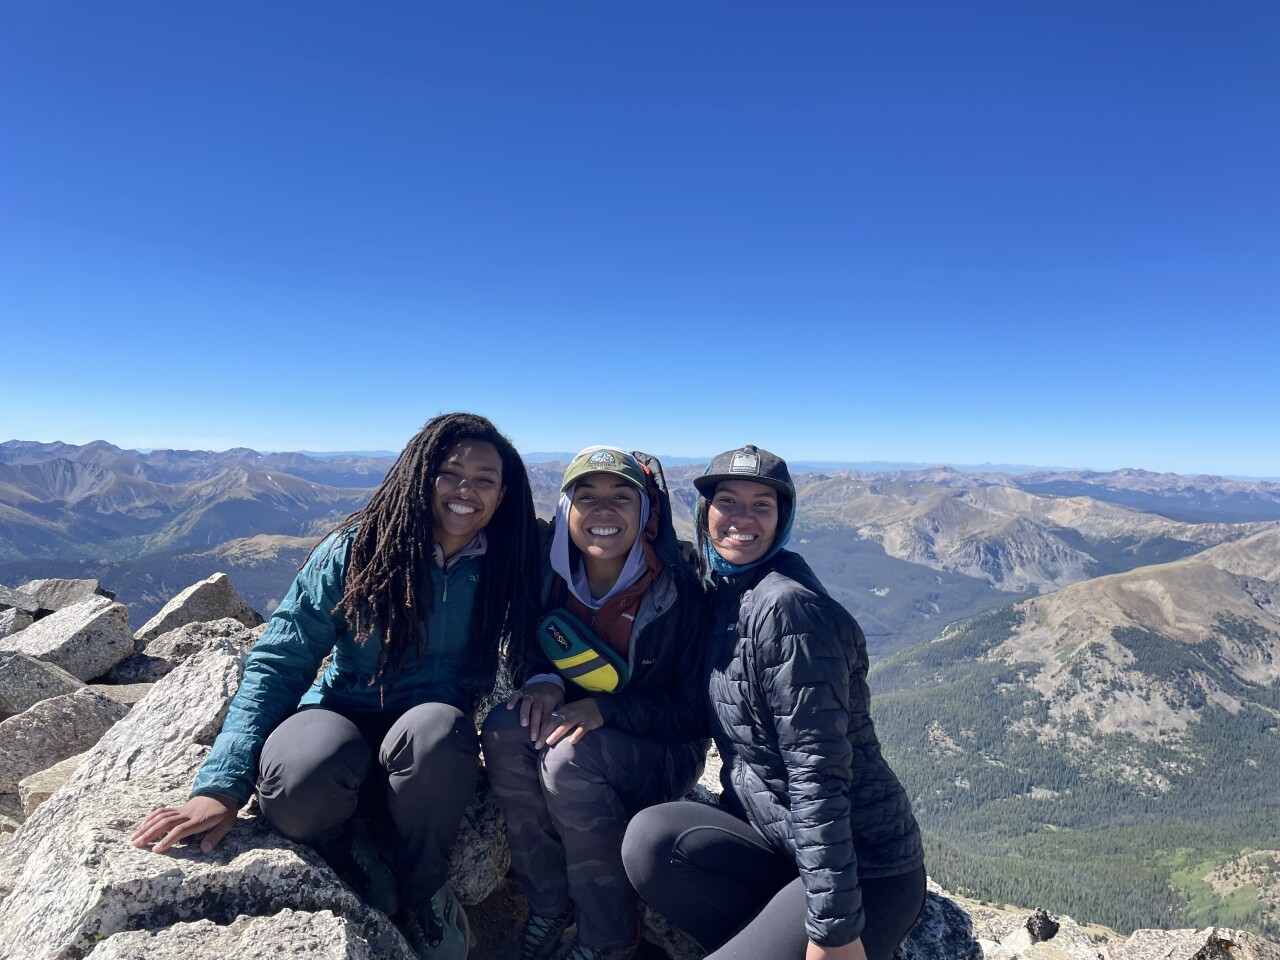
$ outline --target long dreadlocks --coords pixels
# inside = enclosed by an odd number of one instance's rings
[[[337,525],[340,531],[359,524],[352,537],[343,598],[333,611],[355,629],[356,640],[363,644],[375,630],[383,640],[376,680],[395,673],[410,650],[421,656],[430,644],[428,621],[433,601],[432,579],[439,574],[434,561],[434,533],[431,503],[434,484],[442,463],[459,443],[470,440],[490,442],[501,456],[505,494],[485,529],[488,542],[470,622],[468,660],[488,677],[496,670],[500,645],[505,641],[514,651],[523,651],[532,638],[538,612],[539,586],[538,535],[530,487],[524,464],[510,441],[486,418],[470,413],[447,413],[431,419],[409,442],[367,504]]]

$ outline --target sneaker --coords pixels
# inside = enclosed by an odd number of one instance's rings
[[[505,955],[505,960],[547,960],[560,947],[563,934],[574,921],[574,909],[572,905],[557,916],[546,916],[530,913],[516,938],[509,946]]]
[[[639,948],[639,942],[624,947],[610,948],[599,948],[583,945],[576,938],[554,956],[553,960],[632,960]]]
[[[466,914],[449,885],[445,883],[422,908],[406,919],[402,929],[407,941],[421,960],[467,960],[471,941],[469,924]]]

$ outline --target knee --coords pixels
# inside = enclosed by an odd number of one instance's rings
[[[306,839],[348,818],[356,807],[360,789],[372,764],[372,751],[353,724],[338,715],[319,710],[299,713],[288,719],[267,739],[261,752],[257,792],[264,815],[280,832],[294,839]]]
[[[372,752],[362,741],[342,743],[331,757],[322,762],[311,762],[312,757],[292,759],[284,755],[266,759],[262,766],[257,792],[262,813],[276,830],[290,839],[306,842],[350,818],[356,809],[362,784],[372,763]]]
[[[651,850],[671,851],[674,847],[678,837],[682,831],[672,823],[666,803],[640,810],[630,821],[624,844],[630,847],[637,856]]]
[[[590,822],[595,831],[608,830],[614,835],[614,843],[620,841],[627,817],[624,789],[619,783],[616,768],[619,759],[607,757],[607,750],[599,749],[605,740],[590,734],[577,744],[562,741],[541,752],[538,773],[547,809],[554,821],[564,829]]]
[[[393,725],[382,742],[379,758],[381,765],[390,772],[427,762],[476,761],[479,749],[476,732],[468,716],[451,705],[435,702],[420,704],[405,712]]]
[[[530,743],[529,729],[520,725],[520,710],[507,710],[505,703],[500,703],[491,709],[483,722],[480,732],[480,740],[487,760],[497,754],[505,754],[517,749],[523,749]]]
[[[637,890],[649,883],[657,871],[657,865],[671,860],[677,834],[671,827],[669,818],[663,814],[663,804],[639,811],[629,822],[623,839],[621,853],[624,867],[628,876]]]
[[[544,784],[554,794],[568,792],[579,793],[592,790],[593,786],[609,786],[610,760],[605,744],[605,738],[589,734],[576,744],[564,739],[543,751],[541,773]]]

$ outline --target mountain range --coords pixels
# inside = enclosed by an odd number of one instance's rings
[[[1089,578],[1183,557],[1252,532],[1259,523],[1280,519],[1280,484],[1183,477],[1132,470],[1106,474],[973,474],[939,466],[922,471],[797,473],[801,502],[793,545],[805,554],[833,593],[859,617],[874,652],[885,652],[936,635],[945,625],[1002,605]],[[67,561],[117,561],[129,580],[143,564],[157,570],[165,561],[184,570],[223,560],[216,548],[227,541],[266,535],[270,545],[247,548],[261,589],[245,593],[255,603],[278,599],[305,549],[279,537],[314,540],[364,503],[393,460],[356,455],[321,458],[295,453],[262,454],[244,447],[225,451],[124,450],[103,440],[84,445],[11,441],[0,444],[0,577],[25,572],[33,562],[51,576]],[[678,533],[690,538],[700,464],[674,464],[667,471]],[[548,461],[528,464],[537,512],[547,518],[554,510],[563,463]],[[1046,492],[1054,484],[1093,494]],[[145,613],[145,598],[121,594]],[[1187,520],[1191,514],[1214,516],[1215,522]],[[238,553],[225,559],[234,576]],[[271,551],[281,551],[273,573]],[[1224,522],[1225,512],[1242,521]]]
[[[876,718],[887,753],[911,793],[928,837],[931,876],[957,892],[1014,903],[1052,902],[1117,928],[1222,924],[1280,933],[1280,506],[1280,484],[1140,471],[970,472],[934,467],[911,471],[797,470],[799,505],[791,546],[806,557],[833,595],[856,615],[868,635]],[[149,617],[169,595],[219,570],[264,614],[275,605],[316,538],[362,504],[393,461],[386,457],[127,450],[102,442],[83,445],[0,443],[0,583],[12,586],[35,577],[94,577],[109,585],[137,616]],[[670,463],[666,470],[677,532],[691,537],[699,463]],[[553,513],[564,463],[552,460],[527,463],[536,507],[543,518]]]
[[[951,885],[981,896],[1025,901],[1053,888],[1068,911],[1125,929],[1137,922],[1239,923],[1280,932],[1280,570],[1280,522],[1180,559],[1096,578],[1002,607],[878,661],[871,672],[878,726],[895,767],[912,789],[918,813],[930,836],[932,860]],[[1238,879],[1234,886],[1221,882],[1224,870]]]

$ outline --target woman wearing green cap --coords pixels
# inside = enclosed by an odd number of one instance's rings
[[[712,730],[722,761],[723,805],[669,803],[643,811],[629,826],[623,850],[627,873],[644,899],[712,952],[707,960],[889,960],[922,909],[925,884],[921,839],[908,797],[881,754],[870,715],[865,638],[855,620],[828,594],[801,557],[784,549],[795,517],[796,492],[785,461],[763,449],[748,446],[718,455],[695,484],[700,495],[696,523],[700,561],[713,601],[707,688]]]
[[[529,901],[530,914],[507,954],[513,960],[626,960],[638,947],[637,902],[622,865],[620,847],[628,818],[644,807],[678,798],[696,782],[704,761],[705,744],[697,741],[705,689],[701,675],[702,597],[692,568],[682,558],[671,522],[670,505],[660,464],[654,458],[609,447],[591,447],[579,454],[568,467],[550,534],[540,639],[549,653],[546,672],[529,677],[507,703],[492,710],[481,732],[487,773],[506,816],[514,870]],[[562,946],[563,933],[576,922],[576,937]]]

